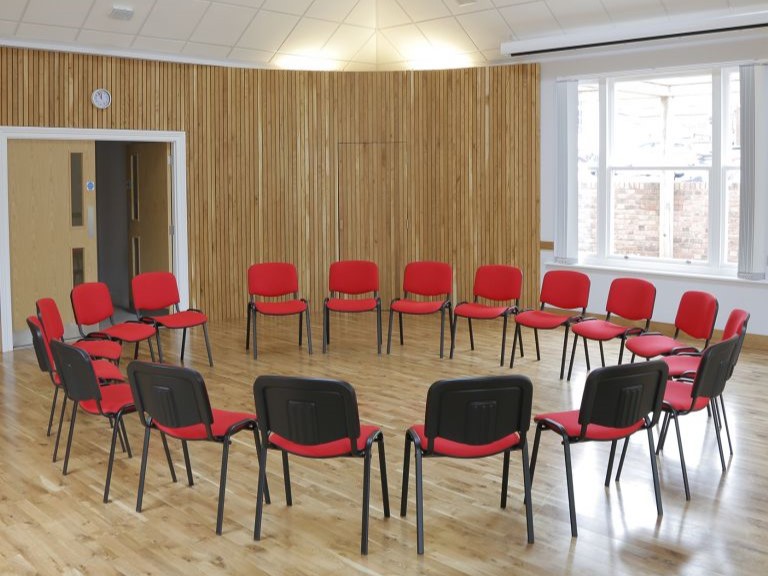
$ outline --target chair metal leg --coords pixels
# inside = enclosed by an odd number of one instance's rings
[[[505,314],[503,317],[503,321],[502,342],[501,349],[500,366],[503,367],[504,363],[505,350],[506,342],[507,329],[508,319],[508,315]]]
[[[618,359],[618,365],[621,365],[622,363],[626,340],[626,334],[621,337],[620,349]]]
[[[116,419],[116,424],[120,423],[119,424],[120,428],[120,437],[124,442],[125,449],[129,458],[132,458],[132,453],[130,445],[125,427],[124,420],[121,416],[120,418]]]
[[[440,358],[442,359],[444,356],[444,333],[445,329],[444,325],[445,321],[445,311],[444,307],[441,311],[441,319],[440,342]]]
[[[165,433],[161,432],[161,437],[165,453],[171,476],[173,482],[175,483],[177,482],[177,478],[173,464]]]
[[[620,477],[622,472],[629,441],[631,436],[627,436],[624,441],[624,442],[615,479],[617,483],[620,479]]]
[[[537,361],[540,361],[540,349],[538,335],[538,331],[535,327],[534,330],[535,342],[537,354]]]
[[[57,460],[57,456],[60,439],[63,425],[63,421],[65,413],[67,401],[66,393],[63,398],[57,430],[57,433],[55,441],[52,461],[55,463]]]
[[[109,494],[111,478],[113,467],[117,437],[122,427],[122,414],[121,412],[116,415],[115,421],[115,425],[113,429],[110,448],[110,452],[108,462],[108,466],[103,499],[104,504],[109,502]]]
[[[533,517],[531,493],[532,482],[532,478],[529,467],[529,461],[527,437],[522,446],[522,462],[526,511],[527,535],[529,544],[534,544],[534,534]]]
[[[384,518],[390,518],[390,510],[388,488],[388,482],[387,475],[383,433],[380,433],[377,438],[376,441],[378,445],[379,459],[380,472],[382,493],[382,502],[384,510]]]
[[[226,486],[227,474],[228,456],[230,441],[228,436],[224,438],[220,477],[219,495],[217,513],[216,534],[221,536],[222,530]]]
[[[457,318],[451,324],[450,336],[451,338],[450,343],[451,341],[450,347],[449,358],[453,360],[455,345],[455,338],[456,334]]]
[[[599,340],[599,346],[601,359],[601,363],[602,367],[605,367],[605,362],[604,351],[603,342]],[[586,339],[585,341],[585,348],[586,346]]]
[[[188,485],[191,486],[194,484],[188,448],[186,440],[181,441],[188,481]]]
[[[729,446],[730,454],[733,455],[733,451],[730,433],[724,404],[724,400],[722,394],[719,396],[722,413],[722,418],[725,425],[726,433]]]
[[[329,312],[327,306],[323,305],[323,321],[322,344],[322,353],[326,354],[327,346],[329,343],[330,336],[329,331]]]
[[[688,478],[683,449],[678,416],[676,411],[670,412],[672,421],[674,420],[678,443],[681,465],[686,496],[686,500],[690,501],[690,494]]]
[[[657,513],[659,516],[663,515],[663,511],[659,479],[658,470],[653,442],[653,435],[650,426],[647,428],[647,432],[649,447],[649,452],[651,463],[652,473],[654,484],[655,497],[656,499]],[[626,449],[626,442],[625,447]]]
[[[180,356],[180,363],[182,363],[183,365],[186,340],[187,332],[187,328],[183,328],[182,333],[182,340]]]
[[[501,495],[500,508],[505,509],[506,507],[507,500],[508,482],[509,465],[510,457],[510,450],[505,450],[503,456],[502,482]]]
[[[207,323],[204,323],[202,326],[208,359],[209,359],[209,366],[213,367],[212,353],[208,334]]]
[[[588,373],[591,369],[590,358],[589,356],[588,343],[586,338],[583,338],[583,342],[585,354],[585,359]],[[601,351],[601,359],[603,356],[602,347],[602,343],[600,343]],[[603,362],[603,368],[605,365],[603,360]]]
[[[313,353],[311,333],[311,329],[310,314],[309,306],[308,305],[305,314],[305,316],[307,335],[308,351],[310,355]]]
[[[260,440],[260,436],[258,428],[254,428],[253,431],[256,449],[257,451],[257,458],[259,458],[262,450],[262,444]],[[269,488],[267,479],[265,477],[265,484],[264,497],[267,504],[271,503]]]
[[[300,346],[302,345],[303,325],[303,312],[300,312],[299,315],[298,322],[299,320],[298,339],[298,345]]]
[[[531,482],[533,482],[538,452],[542,428],[544,427],[537,423],[533,449],[530,462],[530,470]]]
[[[560,378],[562,380],[564,375],[565,361],[566,356],[567,352],[567,348],[569,332],[569,327],[567,324],[565,328],[565,333],[563,343],[563,348],[561,361]]]
[[[475,349],[473,333],[472,320],[471,318],[467,318],[468,322],[470,339],[471,350],[474,351]]]
[[[138,489],[137,498],[136,511],[141,513],[142,505],[143,495],[148,457],[151,428],[146,426],[142,455],[142,459],[140,471],[139,485]],[[175,479],[175,474],[172,474]]]
[[[615,455],[617,443],[617,440],[613,440],[611,443],[610,455],[604,483],[604,486],[608,487],[610,483]]]
[[[402,313],[398,312],[398,322],[399,326],[400,342],[401,347],[404,343],[403,322],[403,317]]]
[[[387,350],[387,354],[390,354],[391,350],[391,346],[392,328],[394,312],[390,307],[389,316],[388,335]]]
[[[571,353],[567,378],[568,381],[570,381],[572,373],[573,364],[574,364],[575,351],[577,347],[578,339],[579,338],[578,334],[574,334],[574,338]]]
[[[726,465],[723,450],[720,428],[720,424],[719,417],[713,418],[713,419],[718,447],[721,463],[722,471],[725,472],[726,470]],[[713,412],[718,414],[717,404],[715,403],[717,399],[712,399],[713,405]]]
[[[290,478],[289,462],[288,457],[288,453],[282,450],[282,459],[284,479],[284,486],[287,506],[292,506],[292,492]]]
[[[251,307],[250,302],[247,306],[246,321],[246,343],[245,347],[247,351],[249,348],[250,341],[251,319]]]
[[[423,508],[423,493],[422,470],[422,452],[420,446],[414,446],[415,451],[416,485],[416,497],[417,519],[417,552],[420,556],[424,553],[424,531]]]
[[[509,368],[513,368],[515,359],[516,349],[519,340],[521,344],[521,350],[522,348],[522,340],[520,332],[520,325],[516,323],[515,328],[513,339],[513,347],[511,353],[510,364]]]
[[[257,359],[257,312],[255,308],[252,308],[251,312],[252,316],[252,321],[251,323],[252,331],[253,359]]]
[[[522,336],[522,332],[520,331],[517,335],[518,342],[520,350],[520,357],[524,359],[524,350]]]
[[[63,468],[63,474],[66,475],[67,474],[68,464],[70,454],[74,428],[76,419],[77,409],[79,403],[76,400],[73,404],[73,407],[71,415],[67,444],[65,454],[65,458]]]
[[[51,408],[48,425],[47,429],[46,436],[50,436],[55,411],[59,388],[58,386],[54,386],[54,393]]]
[[[405,437],[403,467],[403,472],[401,494],[401,505],[400,516],[405,517],[407,513],[408,490],[409,484],[410,449],[412,441],[410,435],[406,432]]]
[[[671,419],[670,412],[665,412],[664,418],[662,422],[661,429],[659,433],[659,439],[656,446],[656,452],[657,456],[664,447]]]
[[[570,449],[570,445],[567,438],[563,438],[564,454],[565,458],[567,487],[569,500],[569,508],[572,536],[573,537],[578,537],[576,519],[573,482],[572,473],[572,467]]]
[[[138,359],[139,347],[139,342],[136,342],[135,345],[134,356],[134,360]]]
[[[267,455],[268,451],[265,444],[259,454],[259,473],[257,493],[257,499],[255,520],[254,527],[254,540],[260,540],[263,509],[266,478]]]
[[[369,508],[370,494],[371,455],[371,447],[369,444],[365,450],[364,461],[363,496],[362,511],[361,546],[361,555],[367,555],[368,551]]]
[[[381,356],[382,340],[382,326],[381,309],[381,305],[379,301],[376,307],[377,334],[377,354]]]

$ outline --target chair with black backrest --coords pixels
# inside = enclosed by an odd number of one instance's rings
[[[535,416],[536,432],[531,460],[531,476],[534,477],[541,432],[549,429],[561,437],[564,453],[572,537],[578,536],[575,510],[570,445],[592,441],[611,441],[611,448],[608,468],[605,479],[605,487],[609,485],[617,442],[645,428],[647,435],[658,516],[662,515],[663,511],[652,429],[659,420],[668,376],[667,366],[661,360],[637,364],[631,364],[598,368],[588,374],[579,410],[540,414]],[[622,452],[622,465],[625,452]]]
[[[669,368],[669,373],[671,378],[694,381],[702,356],[702,352],[695,349],[677,349],[673,354],[663,357]],[[721,342],[734,337],[738,338],[731,360],[727,379],[730,379],[737,364],[747,331],[750,314],[743,309],[734,309],[730,313],[722,334]],[[722,422],[725,426],[730,453],[733,454],[732,444],[724,402],[722,393],[712,401],[717,418],[722,411]],[[719,397],[719,407],[717,402]]]
[[[401,506],[401,516],[406,516],[409,478],[410,448],[413,443],[415,453],[417,528],[417,553],[424,554],[423,513],[422,458],[436,456],[459,458],[481,458],[503,453],[502,481],[500,507],[506,508],[510,451],[521,451],[528,541],[533,544],[534,538],[528,460],[527,432],[530,426],[532,395],[532,383],[526,376],[513,375],[445,380],[434,383],[428,390],[424,425],[414,425],[406,431]]]
[[[312,355],[310,312],[308,300],[299,296],[298,274],[295,266],[290,263],[272,262],[251,265],[248,270],[248,284],[249,300],[247,308],[246,349],[248,350],[252,328],[253,344],[253,357],[257,359],[257,317],[259,313],[270,316],[278,316],[299,315],[299,329],[298,344],[302,346],[302,317],[306,314],[306,323],[308,350]],[[258,300],[265,297],[272,300]]]
[[[471,350],[475,350],[472,319],[478,320],[503,318],[503,326],[500,363],[503,367],[504,361],[508,317],[517,313],[518,309],[522,283],[522,271],[516,267],[504,265],[485,265],[479,267],[476,271],[473,288],[473,302],[460,302],[454,309],[454,321],[452,326],[450,358],[453,358],[457,320],[460,316],[468,319]],[[490,305],[481,300],[490,301]],[[498,305],[505,302],[507,305]]]
[[[564,370],[567,348],[569,330],[571,323],[583,317],[588,303],[590,288],[590,280],[588,276],[580,272],[567,270],[553,270],[546,273],[543,278],[540,299],[540,308],[536,310],[528,310],[520,312],[515,316],[516,325],[510,364],[510,368],[514,367],[517,340],[521,340],[521,327],[533,328],[534,332],[537,356],[540,361],[540,354],[538,330],[550,330],[564,327],[564,334],[563,347],[560,371],[560,380],[564,375]],[[565,315],[560,312],[552,312],[547,308],[553,308],[561,310],[579,310],[577,315]]]
[[[732,369],[732,360],[739,338],[735,336],[728,340],[712,345],[704,350],[693,383],[677,380],[669,380],[664,398],[663,407],[665,414],[659,437],[657,452],[661,451],[664,447],[671,420],[674,420],[678,443],[686,500],[690,500],[690,492],[679,423],[679,417],[713,406],[715,399],[721,396]],[[727,470],[722,445],[719,422],[716,410],[713,410],[713,420],[723,473]]]
[[[86,337],[90,336],[85,331],[86,326],[96,325],[108,321],[108,326],[100,328],[95,334],[121,342],[135,343],[134,359],[138,357],[139,343],[147,340],[151,357],[154,361],[154,353],[151,339],[157,333],[154,324],[138,321],[114,322],[114,309],[109,289],[106,284],[99,282],[88,282],[76,285],[71,292],[71,301],[76,323],[82,336]],[[160,362],[162,362],[162,353],[158,350]]]
[[[252,430],[258,454],[261,450],[255,414],[214,409],[210,404],[204,380],[198,372],[189,368],[137,361],[133,361],[128,367],[128,377],[140,419],[145,428],[145,432],[136,510],[141,513],[151,431],[156,429],[160,434],[173,483],[177,481],[166,437],[170,436],[181,441],[189,486],[194,484],[187,442],[192,441],[208,441],[221,444],[223,448],[220,475],[216,532],[221,535],[222,529],[229,449],[232,436],[243,430]]]
[[[329,296],[325,298],[323,308],[323,353],[330,342],[330,312],[355,313],[375,311],[377,323],[377,350],[380,355],[382,338],[381,329],[381,300],[379,296],[379,273],[377,264],[371,261],[359,260],[338,261],[331,264],[329,274]],[[369,295],[361,298],[360,295]],[[342,297],[344,295],[353,297]]]
[[[101,386],[95,373],[92,362],[86,351],[56,340],[50,343],[57,370],[67,397],[73,402],[63,469],[63,475],[67,473],[78,407],[82,408],[86,413],[107,418],[112,426],[112,436],[103,499],[104,503],[108,502],[117,439],[119,434],[129,457],[132,455],[123,419],[124,415],[135,411],[130,385],[123,383]]]
[[[342,381],[327,379],[278,376],[258,376],[253,387],[259,428],[265,444],[260,457],[257,509],[253,538],[260,541],[263,506],[262,496],[266,480],[267,456],[270,448],[282,451],[283,472],[287,505],[292,506],[292,495],[288,460],[289,454],[311,458],[354,457],[364,459],[361,553],[367,555],[372,447],[374,442],[378,444],[379,459],[384,516],[390,517],[383,432],[377,426],[360,424],[355,392],[351,385]]]
[[[570,380],[572,372],[576,347],[579,337],[583,338],[587,371],[591,370],[587,340],[598,340],[602,367],[605,366],[603,342],[617,338],[621,340],[618,359],[618,364],[622,363],[625,344],[628,336],[632,334],[639,334],[648,330],[655,305],[656,289],[654,285],[646,280],[633,278],[616,278],[611,283],[606,304],[606,315],[605,320],[593,318],[584,318],[572,324],[571,329],[574,335],[573,345],[570,360],[567,379]],[[636,322],[644,321],[643,326],[628,326],[615,323],[610,320],[617,317]]]
[[[391,301],[389,317],[387,355],[391,350],[391,343],[393,320],[394,313],[397,312],[400,335],[400,345],[404,344],[403,329],[403,314],[424,315],[441,312],[440,357],[444,357],[444,349],[445,315],[447,310],[450,327],[452,328],[451,300],[452,286],[452,268],[448,263],[428,261],[420,261],[407,264],[404,271],[403,288],[403,298],[397,297]],[[411,296],[423,297],[416,300]]]
[[[682,333],[693,339],[704,341],[703,347],[708,347],[713,331],[718,312],[718,301],[712,294],[700,291],[687,291],[681,296],[674,323],[675,329],[674,336],[670,337],[659,333],[653,333],[647,332],[627,339],[626,347],[632,354],[632,362],[636,355],[646,359],[674,353],[678,349],[690,349],[690,344],[678,339]]]
[[[64,341],[65,330],[62,318],[56,302],[51,298],[43,298],[36,301],[37,314],[48,339]],[[121,355],[121,344],[105,337],[91,337],[71,343],[76,347],[86,350],[91,357],[97,359],[105,359],[118,363]]]
[[[134,306],[139,320],[153,322],[157,329],[156,338],[159,356],[162,357],[162,348],[160,336],[160,327],[171,329],[183,329],[180,359],[183,364],[187,329],[197,326],[202,326],[209,363],[213,367],[212,356],[207,327],[208,318],[201,310],[191,308],[182,311],[179,306],[180,300],[177,282],[174,275],[170,272],[147,272],[135,276],[132,280],[132,290]],[[164,313],[155,314],[158,310]]]

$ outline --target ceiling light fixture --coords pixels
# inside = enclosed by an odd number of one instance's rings
[[[463,7],[475,4],[477,0],[455,0],[458,5]]]
[[[113,5],[109,17],[117,20],[121,20],[126,21],[131,20],[134,14],[134,8],[130,6]]]

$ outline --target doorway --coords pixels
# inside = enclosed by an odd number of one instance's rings
[[[174,271],[177,277],[182,307],[189,304],[187,228],[186,219],[186,135],[179,132],[155,132],[112,130],[90,130],[35,128],[16,128],[0,127],[0,329],[2,351],[12,350],[14,343],[14,325],[24,324],[24,317],[34,313],[34,299],[41,295],[32,294],[32,308],[15,309],[13,293],[27,291],[17,280],[13,270],[20,266],[34,275],[42,266],[20,259],[12,266],[11,257],[11,210],[9,188],[11,175],[9,171],[9,143],[18,140],[53,141],[83,141],[99,145],[104,142],[118,143],[130,149],[130,142],[138,143],[134,153],[142,157],[148,145],[162,144],[165,176],[170,183],[171,197],[166,197],[165,222],[160,229],[165,243],[165,264],[151,263],[152,267],[160,265]],[[95,181],[83,175],[85,194],[82,228],[86,237],[96,236],[96,207],[89,209],[88,194],[96,189]],[[52,205],[38,202],[38,194],[30,194],[26,200],[39,210],[36,226],[42,228],[50,227]],[[128,222],[129,233],[140,239],[135,244],[154,241],[149,232],[135,227],[131,230]],[[66,258],[67,271],[63,273],[73,282],[78,255]],[[141,270],[141,254],[135,256],[129,251],[127,271]],[[68,313],[68,289],[65,298],[55,295],[63,314]],[[91,248],[89,257],[106,257],[107,251]],[[129,288],[118,295],[117,304],[125,303],[126,294],[130,294]],[[116,232],[106,225],[101,227],[99,236]],[[131,198],[127,180],[122,185],[124,197]],[[147,217],[144,221],[153,230],[159,225]],[[81,277],[87,280],[96,279],[87,277],[85,257]],[[151,210],[153,199],[149,195],[145,199],[146,208]],[[65,215],[70,209],[71,199],[67,197]],[[139,268],[130,268],[131,261],[139,263]],[[138,196],[136,206],[140,208],[142,198]],[[122,280],[121,286],[130,285],[130,275],[127,283]],[[35,280],[37,287],[44,284]],[[150,165],[149,161],[137,160]],[[129,240],[129,249],[134,242]]]

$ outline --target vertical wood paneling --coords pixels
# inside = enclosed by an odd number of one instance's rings
[[[243,315],[246,268],[257,261],[289,260],[297,264],[302,289],[317,309],[326,291],[328,266],[339,257],[382,258],[382,288],[396,293],[401,285],[403,265],[414,259],[442,259],[454,265],[456,298],[469,298],[475,267],[485,263],[511,263],[525,270],[524,302],[531,306],[537,299],[539,268],[539,67],[530,65],[438,71],[328,73],[225,68],[0,47],[0,125],[185,131],[187,135],[188,222],[190,250],[190,293],[193,304],[205,309],[212,318],[231,318]],[[90,105],[90,92],[104,86],[113,93],[113,107],[101,112]],[[359,231],[339,230],[338,214],[347,210]],[[347,192],[357,189],[361,192],[352,198]]]

